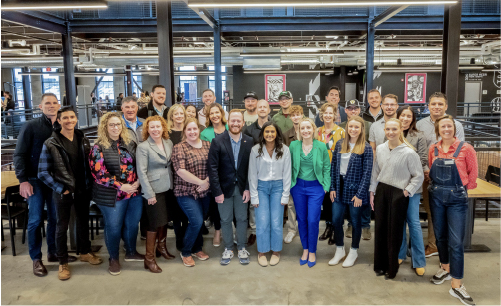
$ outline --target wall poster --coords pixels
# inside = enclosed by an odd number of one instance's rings
[[[270,104],[275,103],[273,104],[278,104],[278,99],[280,92],[285,91],[286,89],[286,75],[284,74],[266,74],[265,77],[265,89],[266,87],[265,94],[266,92],[265,98]]]
[[[405,82],[404,103],[426,103],[426,83],[427,73],[405,73]]]

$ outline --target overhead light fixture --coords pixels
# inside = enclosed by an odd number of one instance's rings
[[[353,75],[352,71],[350,69],[349,72],[346,74],[349,76]]]
[[[290,74],[307,73],[314,73],[319,74],[317,73],[326,74],[332,74],[332,70],[328,69],[326,70],[289,70],[283,71],[285,70],[280,71],[280,73]],[[272,69],[262,70],[256,70],[248,71],[248,69],[246,69],[245,71],[244,69],[244,74],[255,74],[270,73],[274,73],[277,71]]]
[[[415,1],[393,0],[380,1],[372,0],[367,0],[363,1],[358,0],[344,1],[325,1],[321,2],[315,1],[305,1],[303,0],[299,1],[289,0],[259,1],[250,4],[249,1],[241,0],[215,0],[211,1],[203,0],[188,0],[188,6],[191,7],[218,8],[241,7],[288,7],[292,6],[297,7],[314,7],[359,6],[382,6],[405,5],[426,5],[449,4],[455,4],[459,1],[435,1],[427,0]]]
[[[107,1],[101,0],[51,0],[47,1],[19,0],[3,0],[1,6],[1,10],[53,10],[76,9],[91,9],[108,8]]]
[[[263,57],[282,56],[316,56],[320,55],[331,56],[338,55],[342,55],[345,53],[342,51],[330,51],[328,52],[316,52],[318,53],[312,52],[280,52],[258,53],[240,53],[241,58],[242,57]]]
[[[355,69],[352,73],[354,75],[358,75],[359,72]]]

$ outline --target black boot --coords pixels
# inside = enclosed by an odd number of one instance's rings
[[[328,245],[334,245],[335,243],[335,239],[334,232],[332,229],[332,233],[331,236],[330,236],[328,241]]]
[[[333,225],[327,224],[326,223],[326,228],[323,234],[319,237],[319,241],[323,241],[329,239],[333,233],[332,226]]]

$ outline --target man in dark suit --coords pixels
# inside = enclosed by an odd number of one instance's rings
[[[245,248],[247,233],[247,217],[248,203],[250,199],[250,195],[248,183],[248,170],[249,158],[253,143],[253,139],[250,137],[241,133],[244,123],[243,114],[237,110],[232,110],[229,114],[228,121],[229,131],[217,136],[213,141],[210,148],[208,160],[208,168],[211,191],[217,203],[221,219],[221,226],[225,248],[220,264],[225,265],[229,264],[233,255],[233,233],[232,222],[235,215],[236,223],[238,256],[241,264],[247,264],[250,262],[249,253]]]

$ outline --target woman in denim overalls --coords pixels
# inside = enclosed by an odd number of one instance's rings
[[[431,146],[429,152],[429,158],[431,165],[430,175],[431,183],[428,188],[430,197],[430,206],[441,267],[431,280],[435,284],[441,284],[445,281],[452,279],[452,287],[449,292],[453,296],[459,299],[466,305],[475,305],[472,299],[461,284],[464,271],[464,242],[466,218],[468,207],[468,201],[467,186],[471,189],[476,187],[477,167],[476,155],[472,146],[455,138],[455,126],[453,116],[446,115],[436,121],[435,128],[437,138],[442,137],[441,141]],[[462,179],[460,170],[463,175]]]

